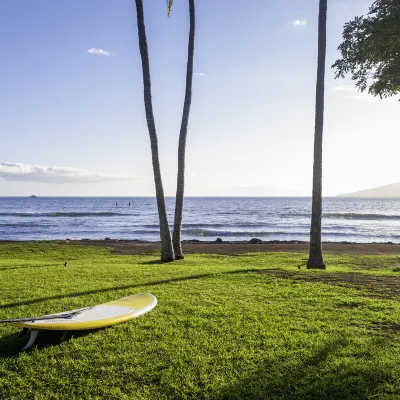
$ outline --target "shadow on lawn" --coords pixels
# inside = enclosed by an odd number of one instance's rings
[[[100,330],[98,329],[94,330],[90,330],[70,332],[66,338],[61,342],[62,331],[40,331],[39,335],[32,348],[32,349],[36,348],[41,349],[48,347],[60,345],[60,343],[67,342],[73,337],[75,338],[90,335]],[[22,337],[21,338],[19,332],[2,337],[0,340],[0,358],[10,358],[18,356],[28,341],[29,337],[29,333]],[[27,351],[28,353],[31,349]]]
[[[169,263],[164,261],[158,260],[153,260],[149,261],[139,262],[139,264],[146,265],[162,265],[167,264]]]
[[[254,373],[239,380],[233,385],[228,386],[220,392],[213,394],[212,398],[220,400],[237,399],[313,399],[317,400],[324,399],[366,399],[385,394],[392,395],[396,383],[394,377],[397,372],[391,373],[390,366],[386,366],[378,359],[363,362],[364,355],[349,357],[339,350],[346,347],[347,340],[345,338],[326,343],[312,355],[302,358],[288,364],[283,363],[278,366],[276,360],[268,362],[268,360]],[[382,349],[388,344],[382,343]],[[387,389],[388,393],[380,391]]]
[[[0,309],[12,308],[25,305],[30,305],[52,300],[77,297],[96,294],[119,290],[131,289],[135,288],[153,286],[200,279],[220,275],[230,275],[250,273],[264,274],[279,279],[292,279],[306,282],[327,284],[336,286],[345,283],[356,289],[367,289],[371,297],[385,298],[393,298],[393,296],[400,296],[400,277],[384,276],[376,277],[358,273],[314,273],[283,270],[278,268],[258,269],[248,269],[186,276],[173,278],[150,282],[139,283],[128,285],[97,289],[81,292],[77,292],[64,295],[58,295],[6,304],[0,304]],[[157,259],[156,264],[161,263]],[[390,294],[387,293],[390,288]]]
[[[160,285],[172,283],[177,282],[195,280],[217,275],[222,274],[235,274],[256,272],[260,271],[257,269],[249,269],[243,270],[232,271],[217,273],[203,274],[188,276],[174,278],[156,281],[152,282],[148,282],[122,286],[116,286],[107,288],[91,290],[83,292],[77,292],[65,295],[59,295],[36,299],[28,300],[0,305],[0,309],[11,308],[24,305],[29,305],[44,302],[50,300],[54,300],[58,299],[78,297],[88,295],[102,293],[110,291],[129,289],[139,287],[143,287]]]

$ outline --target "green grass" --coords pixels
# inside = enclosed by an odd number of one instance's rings
[[[25,341],[17,338],[18,329],[8,324],[0,324],[0,399],[9,399],[301,399],[400,399],[400,308],[397,291],[392,288],[385,293],[385,282],[396,286],[400,275],[400,262],[397,256],[366,256],[334,255],[326,257],[328,271],[307,271],[296,267],[303,262],[304,254],[264,253],[233,256],[189,255],[185,260],[168,264],[157,263],[155,254],[132,256],[113,255],[108,248],[77,246],[42,242],[0,246],[0,319],[54,313],[105,302],[143,291],[153,293],[158,299],[158,305],[152,312],[132,321],[109,328],[75,336],[60,344],[56,334],[43,335],[37,346],[28,352],[19,352]],[[350,277],[369,278],[366,284],[352,285]],[[381,282],[381,289],[376,292],[371,277]],[[331,283],[324,278],[333,276]]]

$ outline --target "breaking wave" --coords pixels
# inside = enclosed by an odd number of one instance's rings
[[[400,220],[400,215],[375,214],[361,213],[326,213],[322,215],[325,218],[336,218],[343,219],[364,220]]]
[[[359,213],[346,213],[332,212],[323,213],[323,219],[338,219],[359,220],[400,220],[400,215],[391,214]],[[307,213],[302,213],[290,212],[288,213],[280,213],[279,216],[283,221],[286,218],[290,218],[292,219],[297,217],[306,218],[311,218],[311,214]]]

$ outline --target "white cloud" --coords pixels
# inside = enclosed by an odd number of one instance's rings
[[[207,75],[205,73],[201,72],[194,72],[194,76],[197,77],[206,77]]]
[[[34,165],[30,165],[19,163],[6,163],[0,163],[0,177],[8,181],[22,181],[53,184],[78,183],[90,183],[134,179],[136,177],[91,172],[86,170],[67,167],[53,167]]]
[[[188,172],[190,173],[186,173],[185,176],[193,177],[197,176],[197,174],[193,172]]]
[[[110,57],[108,56],[112,56],[116,55],[108,51],[101,49],[91,48],[87,50],[89,54],[100,55]]]
[[[294,26],[306,26],[308,22],[307,20],[300,20],[296,19],[298,20],[294,20],[289,23],[290,24]]]

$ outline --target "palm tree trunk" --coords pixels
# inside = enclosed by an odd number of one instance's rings
[[[144,21],[143,0],[136,0],[137,20],[139,43],[142,65],[144,92],[144,100],[147,122],[151,145],[152,159],[157,202],[159,217],[161,248],[161,261],[173,261],[175,257],[173,249],[170,230],[167,217],[166,207],[163,188],[161,175],[158,148],[158,143],[153,112],[151,90],[150,70],[149,61],[147,41]]]
[[[180,133],[178,151],[178,163],[177,186],[175,212],[173,238],[173,243],[176,259],[183,259],[184,256],[181,245],[181,234],[183,213],[184,191],[185,159],[186,142],[189,116],[191,104],[192,91],[193,69],[194,48],[195,32],[195,7],[194,0],[189,0],[190,29],[189,33],[188,50],[188,57],[186,79],[186,89],[181,126]]]
[[[316,97],[315,127],[314,144],[313,184],[312,201],[312,211],[310,235],[310,247],[309,258],[307,264],[307,269],[325,269],[322,251],[321,226],[322,224],[322,149],[324,118],[324,92],[326,49],[326,31],[327,9],[327,0],[319,0],[319,17],[318,40],[318,61],[317,74]]]

